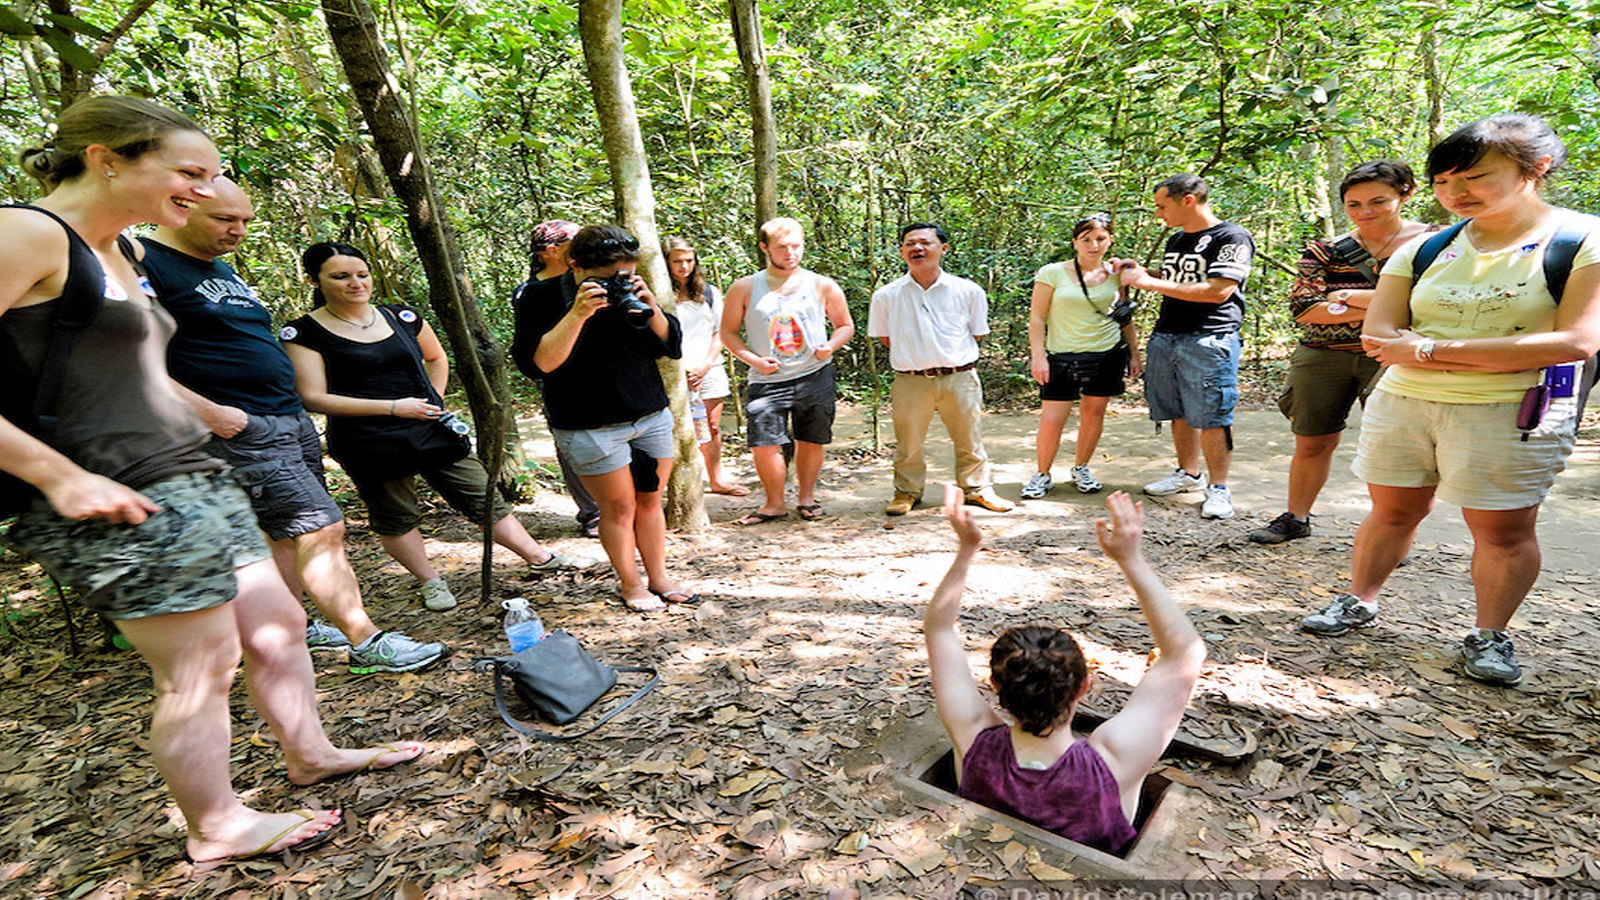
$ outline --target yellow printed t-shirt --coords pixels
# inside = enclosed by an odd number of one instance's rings
[[[1076,353],[1103,352],[1116,347],[1120,340],[1120,327],[1106,315],[1116,301],[1119,287],[1118,277],[1114,273],[1100,284],[1089,287],[1089,303],[1086,299],[1077,278],[1064,261],[1043,266],[1035,275],[1035,282],[1051,286],[1053,292],[1046,320],[1046,350],[1051,353]]]
[[[1543,250],[1564,218],[1556,214],[1528,241],[1495,251],[1478,252],[1464,231],[1442,250],[1414,286],[1410,296],[1411,330],[1436,340],[1470,339],[1547,332],[1553,328],[1556,303],[1549,295],[1543,271]],[[1539,369],[1507,373],[1423,369],[1404,364],[1387,367],[1377,389],[1402,396],[1434,402],[1470,404],[1516,402],[1539,379]],[[1412,240],[1394,253],[1381,274],[1410,279],[1415,256],[1429,234]],[[1590,235],[1573,260],[1573,270],[1600,263],[1600,242]],[[1600,220],[1594,220],[1589,227],[1600,228]]]

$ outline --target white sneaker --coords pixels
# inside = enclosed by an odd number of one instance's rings
[[[1179,467],[1170,474],[1156,481],[1145,485],[1143,489],[1146,494],[1156,496],[1165,496],[1185,492],[1200,490],[1206,486],[1206,482],[1203,476],[1189,474]]]
[[[1102,489],[1102,484],[1092,474],[1088,465],[1071,467],[1070,473],[1079,492],[1086,494],[1096,493]]]
[[[451,609],[457,605],[457,601],[450,589],[440,576],[421,584],[420,591],[425,607],[435,611],[443,611]]]
[[[1052,476],[1046,472],[1039,472],[1030,478],[1023,487],[1020,495],[1022,499],[1041,499],[1054,487]]]
[[[1229,490],[1225,485],[1211,485],[1205,488],[1206,498],[1201,510],[1201,518],[1222,519],[1231,518],[1235,514]]]

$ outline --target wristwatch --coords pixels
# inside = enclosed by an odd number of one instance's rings
[[[1333,298],[1327,301],[1326,307],[1329,313],[1335,315],[1341,315],[1348,311],[1349,307],[1347,301],[1350,294],[1350,290],[1341,290],[1334,293]]]

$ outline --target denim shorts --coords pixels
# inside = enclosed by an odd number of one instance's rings
[[[1435,402],[1400,396],[1376,389],[1365,408],[1353,472],[1368,484],[1409,488],[1434,487],[1438,498],[1468,510],[1518,510],[1541,504],[1574,448],[1578,414],[1574,397],[1554,402],[1538,426],[1528,433],[1526,442],[1515,424],[1519,403],[1464,404]]]
[[[820,370],[799,378],[777,383],[746,383],[747,442],[750,447],[779,446],[790,442],[792,425],[792,440],[818,444],[831,444],[836,405],[835,370],[831,361]]]
[[[1152,421],[1184,420],[1190,428],[1205,429],[1231,426],[1238,395],[1238,367],[1242,345],[1237,334],[1170,334],[1157,332],[1149,335],[1144,373],[1146,399]]]
[[[571,430],[551,428],[551,434],[557,446],[566,456],[575,472],[581,476],[602,475],[629,466],[635,451],[657,460],[674,458],[673,436],[674,420],[668,407],[634,421],[597,428]]]
[[[311,417],[303,411],[293,415],[269,416],[248,415],[247,426],[230,439],[213,438],[206,449],[231,464],[234,476],[247,495],[262,528],[272,540],[293,539],[342,521],[342,512],[326,489],[320,438]]]
[[[140,492],[162,507],[140,524],[112,524],[99,519],[71,520],[58,516],[42,498],[20,516],[6,539],[35,560],[52,576],[83,594],[83,605],[115,621],[210,609],[234,599],[238,591],[235,569],[271,558],[249,503],[231,477],[221,471],[177,475],[144,487]]]

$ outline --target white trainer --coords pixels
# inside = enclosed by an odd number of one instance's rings
[[[1211,485],[1205,488],[1206,498],[1201,510],[1201,518],[1224,519],[1233,517],[1235,513],[1231,500],[1231,496],[1228,487],[1221,485]]]
[[[1154,496],[1166,496],[1179,493],[1200,490],[1206,486],[1206,479],[1201,475],[1191,475],[1180,468],[1176,468],[1172,473],[1158,480],[1145,485],[1143,489],[1146,494]]]

